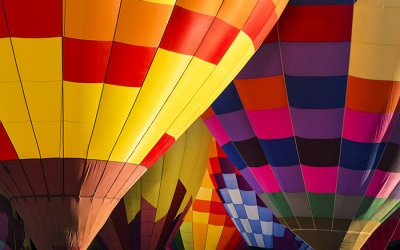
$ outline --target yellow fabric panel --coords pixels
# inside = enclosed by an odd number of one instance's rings
[[[64,25],[64,33],[66,37],[88,40],[109,41],[113,40],[121,0],[84,0],[86,1],[78,0],[64,0],[63,3],[65,24]]]
[[[102,83],[79,83],[64,81],[63,89],[64,87],[64,158],[86,158],[87,154],[88,146],[94,123],[97,110],[99,103],[102,86]],[[98,159],[101,160],[108,160],[106,159]]]
[[[11,45],[10,38],[6,37],[7,38],[0,38],[0,83],[4,82],[19,81],[19,79],[16,67]]]
[[[201,187],[204,188],[211,189],[211,192],[214,188],[213,183],[212,184],[211,179],[208,173],[208,170],[205,175],[204,173],[203,181],[202,179]],[[197,197],[195,198],[200,199],[200,197]],[[211,200],[211,199],[212,198],[208,199]]]
[[[400,20],[400,1],[397,0],[390,5],[389,1],[377,0],[365,0],[359,1],[355,4],[353,19],[352,41],[362,41],[368,43],[388,44],[395,45],[400,45],[400,32],[395,32],[399,30]],[[397,6],[395,7],[395,2]]]
[[[30,122],[15,123],[10,123],[2,121],[4,127],[7,133],[10,138],[13,145],[19,158],[19,159],[40,158],[40,157],[32,127]]]
[[[142,0],[142,1],[155,3],[162,4],[174,5],[176,1],[177,0]]]
[[[201,186],[198,193],[196,197],[196,199],[201,200],[203,200],[210,201],[212,197],[212,188],[208,188]]]
[[[125,209],[127,218],[127,222],[129,223],[134,219],[136,215],[140,210],[142,189],[141,181],[139,178],[139,181],[135,183],[131,189],[126,193],[123,199],[124,199]],[[143,175],[142,178],[144,177]]]
[[[367,1],[360,1],[355,4],[353,23],[353,28],[351,48],[349,73],[353,76],[367,79],[382,80],[389,80],[400,81],[400,42],[399,44],[400,36],[398,29],[400,22],[400,10],[398,2],[397,7],[391,6],[385,6],[385,4],[395,4],[391,1],[377,0],[369,0]]]
[[[62,157],[62,151],[61,132],[61,122],[59,121],[57,122],[33,122],[33,126],[36,137],[37,143],[39,147],[41,158],[57,158]]]
[[[179,179],[181,180],[182,184],[186,187],[187,191],[184,198],[184,201],[178,212],[178,214],[182,213],[185,208],[186,204],[191,197],[194,199],[199,190],[202,179],[201,177],[204,176],[208,162],[209,151],[211,144],[211,135],[204,123],[200,118],[194,122],[186,134],[187,138],[187,143],[186,147],[189,149],[185,155],[182,169],[181,170]],[[184,166],[192,166],[190,168]],[[192,177],[196,176],[196,178]]]
[[[189,10],[211,16],[215,16],[219,10],[223,1],[224,0],[177,0],[175,4],[179,6]]]
[[[15,149],[17,154],[20,159],[40,158],[39,152],[27,109],[20,82],[6,82],[0,83],[0,119]]]
[[[208,224],[209,218],[209,213],[200,212],[196,211],[193,211],[193,222],[199,224]]]
[[[157,114],[162,107],[190,61],[191,56],[170,52],[159,48],[155,57],[132,110],[127,121],[126,127],[124,128],[120,137],[111,156],[111,160],[122,161],[129,158],[132,152],[130,146],[134,145],[138,147],[128,162],[137,164],[140,163],[158,140],[160,138],[151,138],[151,143],[139,143],[142,137],[148,129]]]
[[[216,66],[195,57],[193,58],[173,91],[155,119],[141,141],[139,148],[135,151],[135,155],[142,145],[152,145],[159,140],[171,124],[179,115],[182,110],[182,107],[186,106],[191,100],[197,91],[202,85],[215,67]],[[135,162],[131,158],[128,162]]]
[[[12,38],[13,45],[18,68],[22,81],[62,81],[62,41],[60,36],[55,38]]]
[[[61,145],[60,139],[61,137],[61,122],[62,118],[61,107],[62,83],[61,81],[53,82],[28,82],[23,82],[24,91],[35,134],[39,147],[40,153],[42,158],[55,158],[60,157]],[[46,98],[42,97],[46,96]]]
[[[157,47],[160,42],[166,27],[174,5],[167,5],[148,2],[140,0],[131,0],[129,1],[122,1],[122,4],[118,21],[117,31],[115,36],[115,40],[121,42],[138,46]]]
[[[223,227],[223,226],[208,225],[208,227],[206,245],[205,249],[208,250],[215,250],[217,247],[222,233]]]
[[[352,41],[351,49],[350,62],[349,74],[354,76],[367,79],[382,80],[389,80],[400,81],[400,46],[371,44],[363,43]]]
[[[187,148],[186,147],[186,135],[183,135],[181,139],[174,143],[168,151],[164,156],[163,168],[163,172],[160,189],[160,195],[158,204],[157,209],[155,222],[164,217],[168,213],[175,191],[181,169],[186,166],[183,165],[183,159],[187,153],[186,150],[192,150]]]
[[[161,181],[163,170],[164,165],[163,167],[164,156],[163,156],[143,175],[139,181],[141,181],[142,189],[142,197],[153,206],[156,208],[159,200],[160,192]],[[129,190],[128,193],[130,192]],[[134,202],[136,201],[131,201]]]
[[[196,95],[185,108],[180,115],[170,127],[167,131],[167,133],[177,138],[185,131],[187,126],[188,126],[203,113],[206,109],[226,87],[239,72],[254,53],[255,51],[252,41],[244,32],[240,31],[237,37],[220,62]]]
[[[21,84],[18,80],[17,82],[6,82],[0,83],[0,120],[3,122],[25,122],[29,123],[30,121],[23,93],[21,86]]]
[[[122,129],[126,119],[135,100],[140,89],[140,88],[129,87],[105,84],[101,98],[97,117],[89,149],[88,156],[89,159],[107,159],[110,154],[115,143]]]

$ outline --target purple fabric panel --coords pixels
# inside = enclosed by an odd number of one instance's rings
[[[394,143],[400,145],[400,124],[399,117],[397,117],[397,119],[393,128],[390,136],[389,141]]]
[[[264,192],[262,188],[257,181],[248,167],[244,168],[245,169],[240,170],[240,172],[243,176],[247,182],[253,189],[257,194],[263,193]]]
[[[252,191],[253,189],[251,187],[242,175],[238,175],[236,174],[237,181],[239,189],[245,191]]]
[[[278,167],[272,167],[272,169],[277,180],[283,192],[304,192],[305,188],[301,170],[299,165],[294,165],[296,166]]]
[[[256,195],[257,206],[260,207],[267,207],[264,202],[260,199],[258,195]],[[276,217],[274,216],[273,216],[274,218]]]
[[[273,43],[262,44],[259,48],[255,54],[237,76],[236,79],[245,79],[260,78],[281,75],[282,73],[282,68],[279,47],[278,41]]]
[[[284,248],[285,242],[286,239],[284,237],[280,237],[272,236],[273,238],[273,245],[274,249],[286,249],[288,248]]]
[[[281,42],[281,46],[284,69],[285,74],[293,76],[339,76],[348,74],[350,46],[350,42]]]
[[[220,163],[221,172],[225,174],[235,173],[235,167],[229,158],[223,157],[219,157],[219,165]]]
[[[218,187],[215,188],[222,189],[226,188],[225,179],[224,181],[223,174],[221,173],[216,173],[218,174],[214,174],[214,177]]]
[[[337,193],[345,195],[364,195],[367,189],[373,175],[374,170],[355,170],[339,167],[337,189]]]
[[[389,198],[400,200],[400,183],[398,183],[389,196]]]
[[[241,141],[256,137],[250,122],[244,109],[243,109],[229,113],[220,115],[218,115],[218,118],[228,135],[232,141]]]
[[[344,112],[344,108],[332,109],[302,109],[290,107],[290,108],[294,130],[295,135],[303,138],[314,139],[331,139],[340,138],[342,133],[342,129]]]

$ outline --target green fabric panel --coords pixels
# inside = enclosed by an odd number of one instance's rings
[[[335,193],[317,193],[307,192],[308,194],[309,199],[313,216],[313,217],[320,218],[331,218],[333,217],[333,213],[335,197]]]
[[[368,196],[364,196],[364,197],[359,208],[357,213],[354,219],[357,220],[362,220],[369,221],[381,205],[385,202],[386,198],[376,198]]]
[[[178,250],[183,250],[185,249],[183,245],[183,243],[180,231],[179,229],[174,238],[174,241],[176,245]]]
[[[282,217],[292,217],[294,216],[291,209],[284,196],[282,191],[274,193],[268,193],[268,196],[271,201],[272,201],[276,208],[279,212]]]
[[[392,200],[396,202],[397,202],[394,207],[390,210],[390,212],[386,214],[380,222],[382,223],[390,216],[400,207],[400,203],[399,200]]]

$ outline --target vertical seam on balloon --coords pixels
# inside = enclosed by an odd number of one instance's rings
[[[174,5],[169,16],[168,21],[165,26],[163,33],[157,46],[156,52],[155,53],[152,59],[152,61],[146,73],[146,75],[142,83],[142,86],[140,86],[138,93],[136,96],[134,101],[130,109],[122,126],[111,150],[108,157],[107,162],[108,162],[121,136],[127,122],[133,109],[138,98],[146,78],[147,78],[148,73],[150,68],[154,61],[154,59],[160,46],[161,41],[163,36],[164,35],[170,19],[171,19],[172,13],[175,7],[175,5]],[[119,178],[119,176],[122,171],[122,170],[128,161],[130,156],[128,156],[125,161],[121,161],[124,163],[120,171],[115,179]],[[114,181],[105,195],[106,197],[113,186],[115,182],[116,181]]]
[[[79,195],[81,194],[82,190],[82,186],[85,180],[85,178],[84,178],[87,167],[88,158],[90,146],[92,141],[93,135],[96,125],[97,118],[99,113],[101,103],[103,95],[106,79],[111,58],[117,30],[119,18],[123,0],[120,0],[117,17],[116,18],[116,22],[113,37],[111,44],[110,52],[108,58],[106,70],[103,81],[99,101],[97,108],[96,113],[91,132],[88,144],[85,158],[84,165],[81,176],[81,181],[79,191]],[[92,197],[94,197],[97,191],[98,187],[101,182],[109,162],[108,159],[107,159],[101,175],[93,192]],[[94,159],[97,164],[98,160]],[[95,164],[94,169],[96,166]]]
[[[348,81],[350,74],[350,66],[351,54],[352,38],[352,34],[351,32],[350,41],[350,47],[348,56],[349,60],[348,70],[347,75],[346,89],[346,93],[345,98],[346,98],[343,110],[343,114],[342,129],[340,139],[340,147],[338,159],[338,169],[336,179],[336,184],[334,196],[333,214],[332,218],[331,229],[332,231],[334,227],[335,214],[336,204],[336,198],[339,179],[339,173],[341,168],[340,164],[342,149],[343,138],[343,134],[345,122],[345,118],[348,89]],[[355,3],[356,0],[353,0],[353,9],[351,25],[351,29],[353,30],[353,27]],[[359,204],[360,206],[362,202],[362,198]],[[357,211],[354,215],[354,217],[357,213]],[[344,238],[343,239],[341,242],[343,242]],[[349,226],[350,227],[352,221]]]
[[[10,44],[13,55],[15,65],[19,80],[20,84],[20,87],[23,95],[26,108],[30,122],[30,123],[37,147],[41,165],[43,178],[45,178],[43,165],[42,163],[40,150],[35,131],[33,125],[31,116],[29,111],[28,104],[26,98],[24,89],[17,62],[15,55],[15,53],[13,43],[11,37],[11,33],[9,29],[4,3],[4,0],[2,0],[3,9],[5,24],[6,24],[7,30],[9,37]],[[33,195],[36,201],[36,195],[31,184],[29,179],[22,165],[22,163],[20,159],[18,159],[22,170],[29,185]],[[49,194],[47,184],[45,180],[46,191],[48,195]]]
[[[361,200],[360,205],[357,210],[357,211],[354,215],[354,216],[350,225],[352,224],[361,207],[361,205],[363,202],[365,198],[368,188],[371,183],[376,171],[378,168],[383,155],[384,155],[387,145],[390,139],[394,129],[396,123],[400,121],[399,117],[400,117],[399,113],[397,113],[397,117],[395,119],[394,125],[387,138],[387,140],[381,155],[376,165],[375,169],[373,169],[373,173],[368,185],[366,188]],[[385,198],[385,201],[380,205],[375,208],[372,213],[369,219],[371,219],[382,205],[385,203],[387,198]],[[355,5],[354,3],[353,12],[353,18],[354,20]],[[398,102],[396,106],[399,106],[400,103],[398,99]],[[394,85],[392,85],[392,90],[394,87]],[[374,199],[376,199],[376,197],[371,197]],[[382,142],[378,143],[381,144]],[[363,231],[359,232],[362,233]],[[384,7],[383,5],[382,8]]]
[[[285,90],[287,99],[286,100],[288,104],[289,114],[290,119],[291,121],[291,125],[293,133],[293,137],[294,143],[296,147],[296,151],[300,170],[304,187],[305,193],[308,201],[309,207],[311,214],[311,218],[313,223],[314,229],[316,229],[316,225],[314,220],[313,213],[310,200],[307,189],[305,183],[304,175],[301,166],[301,158],[300,158],[298,149],[297,144],[297,140],[295,135],[295,131],[293,125],[293,120],[291,112],[291,108],[288,95],[286,84],[286,79],[285,74],[284,63],[282,53],[280,36],[279,27],[279,20],[276,25],[277,29],[277,36],[279,49],[279,53],[281,64],[282,73]],[[302,229],[297,217],[293,212],[293,215],[298,224],[300,229]],[[284,193],[287,193],[285,192],[281,191]]]
[[[213,18],[212,22],[208,28],[207,32],[204,35],[199,45],[196,49],[187,65],[181,75],[179,79],[176,83],[172,90],[169,94],[164,103],[153,118],[146,130],[141,137],[138,143],[134,146],[132,151],[128,157],[127,162],[134,153],[144,137],[145,137],[147,133],[152,126],[154,122],[163,109],[165,105],[166,104],[180,82],[182,78],[191,64],[197,52],[201,46],[207,35],[214,23],[217,18],[217,16],[225,0],[222,0],[221,4],[217,12]],[[128,120],[129,118],[131,113],[135,105],[136,104],[134,103],[128,115]],[[135,101],[138,99],[140,93],[141,87]],[[125,127],[126,123],[126,121],[121,131],[122,132]],[[153,61],[149,68],[149,70],[154,61],[153,57]],[[175,4],[174,8],[174,10],[176,6]],[[171,14],[171,16],[173,12],[172,10]],[[159,45],[157,49],[158,51],[159,47]],[[168,126],[168,128],[166,131],[170,128]],[[169,25],[169,20],[168,23]],[[165,29],[164,32],[165,34]],[[147,74],[146,77],[147,79]],[[174,121],[176,120],[175,118]]]
[[[392,233],[390,238],[389,239],[388,243],[392,241],[393,240],[393,236],[394,236],[397,229],[399,225],[400,221],[398,218],[397,221],[396,226]]]

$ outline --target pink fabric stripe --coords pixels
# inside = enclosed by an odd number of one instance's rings
[[[380,170],[376,170],[368,187],[366,194],[367,195],[371,197],[381,198],[385,198],[389,197],[389,196],[394,189],[398,183],[400,179],[400,173],[395,173],[387,172]]]
[[[336,193],[336,184],[337,180],[338,166],[332,167],[314,167],[303,165],[301,167],[306,188],[307,191],[315,193]]]
[[[273,193],[281,191],[281,189],[276,178],[275,177],[270,165],[268,165],[270,164],[259,167],[249,167],[250,170],[253,174],[264,191],[265,192],[269,193]]]
[[[358,142],[369,143],[379,143],[385,141],[387,141],[394,124],[397,114],[389,113],[370,113],[357,111],[347,108],[346,108],[344,118],[343,138]]]
[[[293,136],[293,131],[290,114],[289,107],[284,107],[282,108],[266,110],[248,110],[246,111],[251,122],[254,130],[258,138],[265,139],[274,139],[287,138]]]
[[[218,119],[218,117],[214,114],[206,120],[204,122],[207,127],[219,145],[222,146],[229,142],[230,141],[229,137]]]

